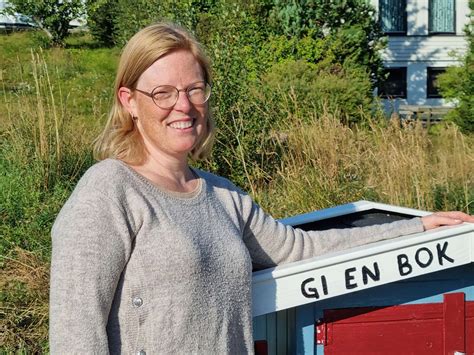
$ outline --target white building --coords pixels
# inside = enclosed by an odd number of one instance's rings
[[[7,6],[7,1],[3,0],[0,0],[0,30],[6,30],[26,28],[34,27],[35,25],[33,21],[28,17],[21,14],[11,14],[13,15],[3,13]]]
[[[377,8],[380,22],[385,33],[388,37],[388,45],[383,54],[383,60],[389,74],[386,81],[380,85],[378,92],[384,99],[384,104],[388,112],[398,111],[400,105],[435,106],[450,106],[437,90],[436,77],[449,66],[458,64],[457,57],[465,53],[467,45],[464,28],[469,21],[469,13],[468,0],[371,0],[372,5]]]

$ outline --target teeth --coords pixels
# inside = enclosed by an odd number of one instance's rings
[[[172,128],[183,129],[191,127],[193,124],[193,122],[191,121],[178,121],[170,124],[170,125]]]

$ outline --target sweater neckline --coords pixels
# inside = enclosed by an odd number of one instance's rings
[[[147,189],[164,196],[184,201],[188,201],[190,202],[200,197],[205,189],[205,179],[201,175],[199,170],[194,168],[190,166],[191,171],[196,177],[198,179],[196,188],[192,191],[188,192],[179,192],[170,190],[155,184],[147,178],[139,173],[122,160],[118,159],[112,159],[117,161],[120,165],[124,167],[127,172],[140,181],[144,184]]]

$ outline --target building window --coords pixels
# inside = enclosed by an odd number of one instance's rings
[[[427,70],[427,98],[441,98],[442,96],[440,92],[439,91],[439,87],[437,79],[438,79],[438,76],[446,71],[446,69],[437,67],[437,68],[432,67],[428,67]]]
[[[378,89],[378,93],[380,97],[387,98],[406,98],[407,94],[407,67],[401,67],[399,68],[386,68],[386,79],[381,81]]]
[[[406,0],[379,0],[379,11],[380,23],[383,30],[386,34],[406,34],[407,28]]]
[[[429,33],[434,34],[441,33],[455,33],[455,0],[429,0]]]

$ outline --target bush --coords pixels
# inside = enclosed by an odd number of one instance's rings
[[[466,54],[460,58],[461,65],[457,67],[451,67],[447,69],[446,73],[439,76],[439,84],[443,97],[455,103],[457,107],[448,114],[446,118],[457,124],[463,132],[470,133],[474,133],[474,1],[469,0],[470,16],[470,20],[465,29],[468,45]]]
[[[137,0],[132,2],[125,0],[118,0],[118,14],[116,18],[117,38],[117,43],[124,45],[137,31],[150,24],[159,21],[171,21],[181,25],[192,31],[194,31],[198,23],[200,15],[210,11],[218,0],[188,0],[184,1],[166,0],[159,1]]]
[[[86,0],[87,24],[91,34],[98,43],[103,46],[112,46],[117,44],[118,38],[117,18],[119,11],[118,5],[120,0]]]
[[[356,63],[368,68],[375,86],[378,77],[382,75],[383,65],[379,50],[384,46],[383,33],[378,23],[375,10],[368,2],[359,0],[336,1],[316,0],[302,0],[290,2],[281,0],[274,0],[274,7],[270,10],[269,25],[273,34],[282,35],[289,39],[296,38],[300,39],[309,36],[320,39],[324,39],[328,41],[337,62],[342,63],[349,57]]]
[[[362,121],[370,113],[371,103],[371,85],[367,74],[364,69],[347,62],[342,65],[338,64],[328,65],[316,65],[302,61],[293,61],[289,60],[275,65],[263,76],[261,84],[264,95],[260,98],[259,105],[263,106],[266,102],[271,114],[288,112],[293,113],[296,108],[303,114],[313,118],[327,112],[340,118],[342,123],[351,124]],[[293,108],[286,105],[282,106],[288,93],[295,103]]]

